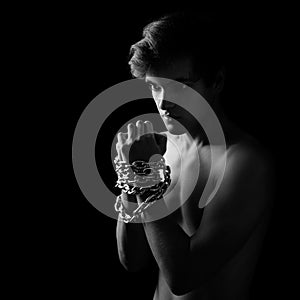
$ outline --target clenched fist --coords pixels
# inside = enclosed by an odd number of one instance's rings
[[[144,122],[140,120],[135,123],[137,124],[129,123],[127,126],[127,133],[119,132],[117,136],[118,140],[116,147],[118,158],[121,160],[131,164],[135,161],[139,160],[149,162],[150,158],[154,155],[163,156],[166,150],[167,140],[167,136],[160,134],[154,132],[152,124],[149,120]]]

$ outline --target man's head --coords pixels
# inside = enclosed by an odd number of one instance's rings
[[[211,16],[203,16],[190,13],[175,13],[163,17],[147,25],[143,31],[143,39],[138,42],[131,47],[131,58],[129,62],[133,76],[144,79],[149,83],[159,111],[162,115],[165,112],[173,111],[174,115],[182,115],[174,104],[163,100],[170,99],[179,104],[178,97],[183,98],[187,101],[187,94],[184,90],[185,85],[190,87],[198,92],[207,100],[212,103],[217,99],[223,87],[224,79],[224,49],[222,25],[218,18]],[[173,79],[184,84],[180,87],[166,79]],[[166,118],[163,122],[167,123]]]
[[[202,78],[208,87],[215,82],[218,71],[224,66],[225,52],[223,25],[219,18],[212,15],[202,15],[191,13],[185,13],[181,12],[167,15],[147,25],[143,31],[143,39],[131,46],[131,54],[130,65],[132,74],[138,78],[145,78],[147,73],[158,75],[171,64],[182,59],[189,59],[191,63],[190,80],[194,81]]]

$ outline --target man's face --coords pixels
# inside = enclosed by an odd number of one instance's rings
[[[203,80],[196,78],[193,73],[192,62],[188,59],[179,59],[166,68],[158,71],[154,73],[149,71],[146,75],[145,80],[148,84],[150,88],[158,110],[167,129],[172,134],[178,135],[181,134],[186,133],[187,129],[190,131],[197,126],[195,118],[193,118],[189,112],[192,112],[196,114],[198,120],[202,118],[201,113],[202,113],[198,93],[207,100],[211,98],[210,89],[205,86]]]

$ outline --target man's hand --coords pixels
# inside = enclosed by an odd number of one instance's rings
[[[151,121],[144,121],[138,120],[135,125],[130,122],[127,126],[127,133],[119,132],[117,136],[118,140],[116,147],[118,158],[121,160],[131,164],[135,161],[140,160],[148,162],[153,155],[163,156],[166,150],[167,138],[165,135],[154,133],[153,127]]]

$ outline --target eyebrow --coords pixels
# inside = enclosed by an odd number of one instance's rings
[[[187,82],[192,81],[191,78],[187,78],[181,77],[175,79],[167,78],[174,81],[181,82],[181,83],[183,82]],[[148,84],[148,82],[155,84],[158,84],[150,79],[146,78],[145,80]]]

